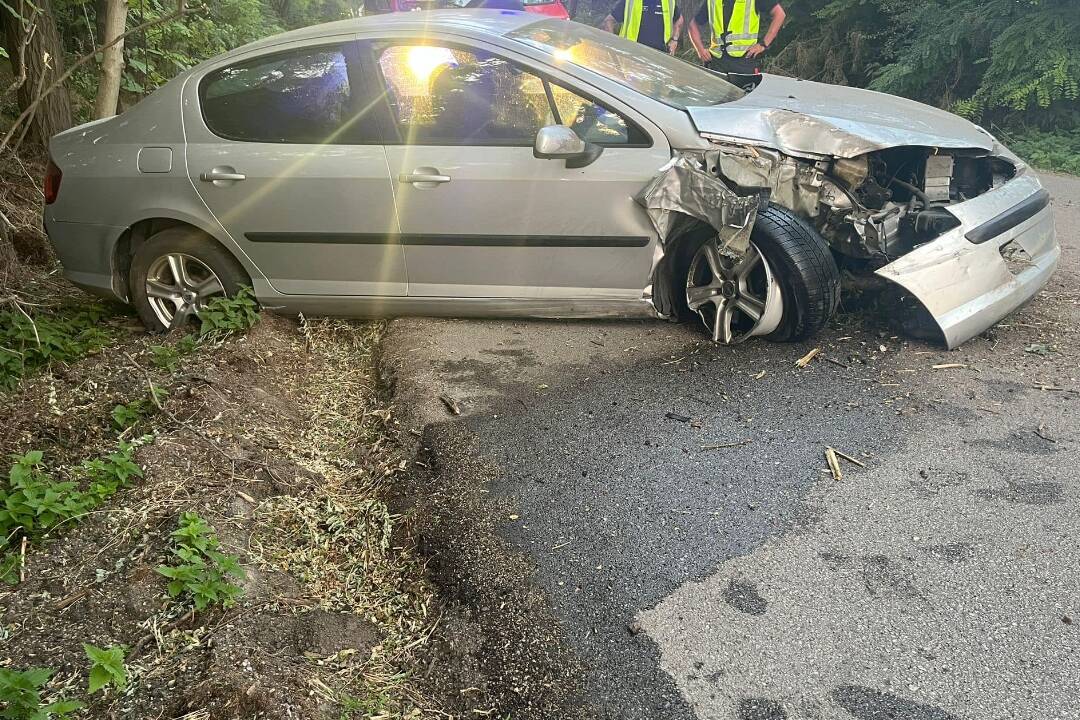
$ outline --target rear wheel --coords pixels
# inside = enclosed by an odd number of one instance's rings
[[[235,295],[242,286],[250,282],[244,270],[230,254],[214,242],[193,231],[182,228],[169,228],[154,235],[138,248],[132,260],[129,279],[132,301],[144,325],[153,332],[168,332],[185,326],[215,297]]]
[[[840,292],[839,273],[825,240],[809,225],[785,208],[771,205],[758,214],[746,254],[728,254],[719,248],[715,232],[710,231],[685,239],[675,266],[677,282],[685,282],[685,298],[679,297],[681,315],[699,318],[715,341],[730,345],[758,335],[776,341],[795,341],[811,336],[820,330],[832,316],[838,304]]]

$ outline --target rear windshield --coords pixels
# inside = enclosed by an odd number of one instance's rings
[[[589,26],[557,19],[551,19],[530,24],[507,33],[507,37],[550,53],[556,62],[567,62],[586,69],[658,101],[683,109],[690,106],[714,105],[734,101],[746,95],[742,90],[709,71],[640,44]]]

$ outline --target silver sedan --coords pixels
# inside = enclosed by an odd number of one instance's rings
[[[263,307],[282,311],[359,316],[434,315],[580,317],[645,315],[700,319],[716,341],[731,343],[755,336],[784,340],[808,337],[827,323],[839,301],[841,268],[898,289],[947,345],[956,346],[996,322],[1038,292],[1054,269],[1059,255],[1047,194],[1033,173],[987,132],[958,116],[891,96],[767,75],[749,93],[711,72],[586,26],[510,11],[437,11],[348,20],[290,32],[245,46],[186,71],[120,117],[82,125],[51,139],[44,223],[70,280],[85,289],[131,302],[149,328],[161,331],[182,326],[213,297],[249,285]]]

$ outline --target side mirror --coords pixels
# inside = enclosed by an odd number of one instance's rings
[[[582,168],[594,162],[603,152],[603,147],[588,142],[582,139],[569,127],[562,125],[553,125],[544,127],[539,130],[534,143],[533,153],[535,158],[542,159],[565,159],[567,168]]]

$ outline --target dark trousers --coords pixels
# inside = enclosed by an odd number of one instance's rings
[[[760,56],[751,58],[747,57],[732,57],[725,54],[719,58],[714,57],[705,65],[710,69],[721,73],[752,75],[760,72]]]

